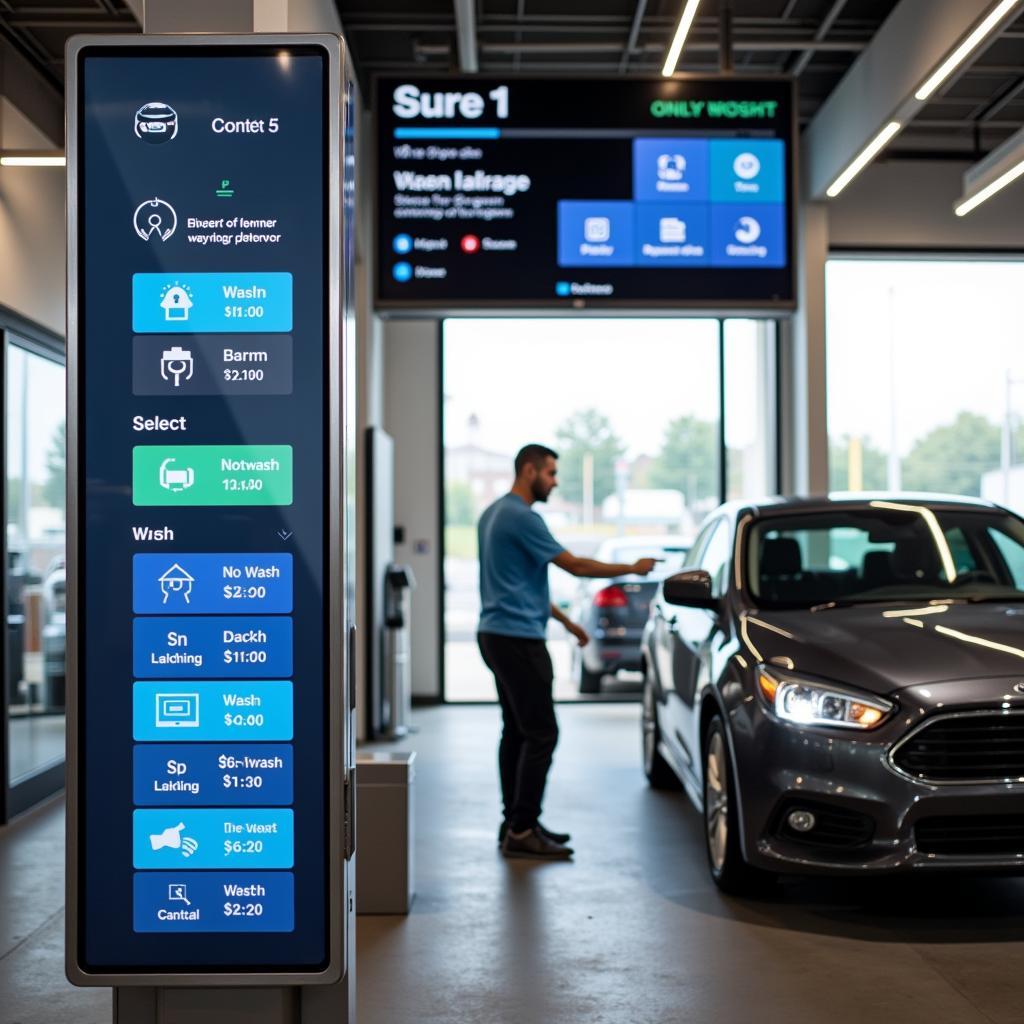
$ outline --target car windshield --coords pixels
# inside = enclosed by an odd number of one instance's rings
[[[683,568],[689,545],[668,541],[646,543],[607,545],[599,557],[604,560],[616,563],[626,563],[630,564],[643,557],[651,557],[662,559],[647,579],[659,579],[676,572]]]
[[[906,600],[1024,600],[1024,521],[998,510],[937,510],[907,502],[877,501],[866,507],[769,518],[753,525],[746,548],[746,581],[760,607],[794,608]]]

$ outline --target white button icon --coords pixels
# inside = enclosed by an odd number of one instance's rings
[[[664,244],[680,244],[686,242],[686,223],[677,217],[664,217],[659,219],[659,241]]]
[[[608,241],[611,235],[611,228],[610,219],[606,217],[589,217],[584,219],[584,237],[587,242],[592,243],[602,243]]]
[[[752,153],[745,152],[738,155],[735,159],[733,165],[734,173],[740,178],[744,180],[750,180],[754,178],[759,174],[761,167],[759,159]]]
[[[681,154],[675,153],[668,153],[657,156],[657,175],[659,180],[673,182],[678,182],[683,179],[687,164],[685,157]]]
[[[750,245],[757,241],[760,236],[762,231],[761,226],[757,220],[750,216],[744,216],[739,219],[735,228],[735,237],[738,242],[745,245]]]
[[[166,242],[174,233],[177,226],[177,219],[176,212],[170,204],[157,197],[139,204],[134,213],[134,229],[138,236],[144,240],[150,241],[155,239]]]

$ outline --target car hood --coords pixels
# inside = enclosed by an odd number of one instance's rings
[[[867,689],[884,695],[911,686],[957,680],[1017,676],[1024,681],[1024,603],[951,604],[925,607],[909,602],[838,607],[812,612],[804,610],[744,612],[739,618],[739,637],[754,659]]]

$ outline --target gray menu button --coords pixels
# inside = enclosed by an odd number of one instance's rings
[[[147,335],[133,337],[133,393],[137,396],[166,395],[286,395],[292,393],[292,335],[200,335],[157,336]]]

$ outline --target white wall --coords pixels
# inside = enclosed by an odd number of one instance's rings
[[[417,585],[412,602],[412,685],[414,697],[440,697],[439,659],[443,634],[442,613],[438,600],[441,574],[440,551],[440,473],[441,441],[438,411],[441,389],[439,370],[440,331],[437,320],[394,320],[384,323],[384,427],[395,440],[395,524],[404,529],[404,543],[395,545],[395,561],[412,565]],[[426,545],[426,550],[417,553],[417,545]]]
[[[4,168],[0,169],[0,303],[63,336],[65,332],[65,274],[66,254],[65,231],[65,174],[62,168]],[[53,149],[53,143],[34,127],[7,99],[0,97],[0,149]]]
[[[970,162],[938,162],[914,160],[882,160],[871,165],[836,199],[828,202],[830,246],[835,247],[926,248],[939,249],[1013,249],[1024,252],[1024,182],[1015,183],[964,218],[956,217],[951,207],[961,194],[962,176]]]

